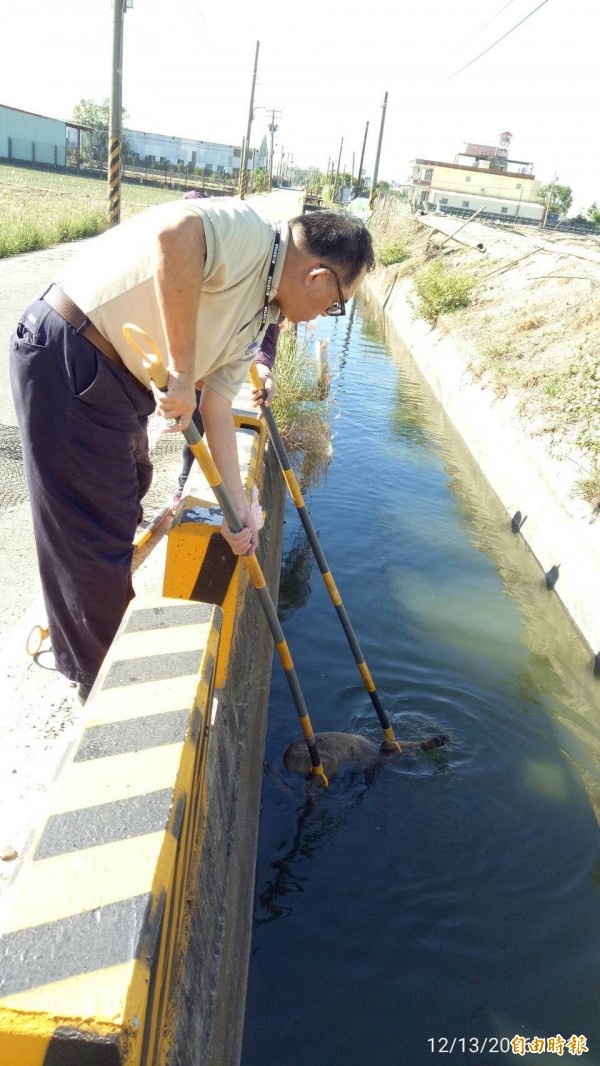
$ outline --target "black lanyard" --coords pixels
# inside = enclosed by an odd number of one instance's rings
[[[275,238],[270,266],[266,284],[264,305],[262,314],[261,329],[263,328],[266,322],[268,314],[268,308],[272,286],[273,278],[281,241],[280,229],[276,229],[275,234]]]

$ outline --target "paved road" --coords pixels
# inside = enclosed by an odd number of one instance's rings
[[[45,623],[25,481],[23,476],[19,438],[8,378],[8,343],[18,317],[26,305],[53,280],[58,268],[76,252],[78,245],[63,245],[56,248],[0,261],[0,552],[2,604],[0,619],[0,676],[3,680],[0,707],[0,851],[9,846],[21,852],[29,831],[40,817],[45,793],[65,749],[81,719],[81,709],[75,698],[75,689],[54,669],[51,651],[45,649],[35,660],[26,654],[26,639],[34,624]],[[151,516],[170,498],[178,470],[181,439],[160,437],[158,421],[150,427],[155,472],[154,483],[145,501],[146,514]],[[136,557],[135,585],[138,590],[161,587],[166,543],[166,525]],[[298,214],[298,192],[276,192],[267,197],[253,197],[250,202],[272,221]],[[0,862],[0,892],[10,876],[11,862]]]

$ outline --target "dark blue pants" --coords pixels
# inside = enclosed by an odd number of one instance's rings
[[[26,309],[10,342],[10,373],[31,505],[39,568],[56,666],[69,680],[92,684],[133,594],[131,579],[132,543],[141,510],[141,500],[151,484],[152,468],[148,452],[147,419],[155,405],[152,392],[141,389],[128,371],[114,364],[40,299]]]

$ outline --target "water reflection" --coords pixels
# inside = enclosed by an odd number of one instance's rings
[[[330,358],[344,357],[334,458],[325,486],[312,493],[311,513],[382,700],[400,737],[448,731],[453,738],[440,763],[428,757],[350,771],[335,779],[327,793],[307,797],[302,782],[290,782],[281,766],[282,751],[298,735],[281,672],[274,670],[257,876],[257,916],[248,997],[243,1066],[405,1066],[436,1062],[427,1040],[444,1035],[587,1035],[586,1062],[600,1064],[598,940],[600,936],[600,715],[589,655],[522,539],[389,327],[387,353],[373,320],[365,333],[360,305],[347,344],[339,323],[331,324]],[[312,563],[288,509],[289,584],[284,596],[285,628],[315,729],[345,729],[378,739],[378,726],[321,581],[311,582]],[[461,1054],[460,1061],[494,1065],[515,1060],[511,1053],[488,1056]]]
[[[259,890],[255,921],[258,925],[291,915],[291,907],[282,902],[291,894],[302,892],[308,876],[304,866],[306,861],[314,859],[320,849],[331,844],[334,837],[351,817],[381,773],[395,772],[404,776],[421,777],[448,772],[450,760],[447,749],[437,749],[431,753],[409,752],[380,761],[375,756],[369,764],[358,767],[347,766],[338,772],[326,792],[318,784],[289,775],[284,778],[276,766],[266,767],[267,776],[263,790],[263,802],[285,809],[285,835],[278,847],[278,857],[269,863],[269,872],[265,887]],[[296,806],[299,796],[304,797],[301,806]]]
[[[283,623],[291,614],[305,606],[311,596],[311,574],[314,562],[314,557],[304,530],[300,528],[292,534],[290,546],[285,550],[282,559],[278,603],[278,616]]]
[[[308,792],[304,804],[295,810],[295,816],[285,820],[290,822],[295,817],[295,827],[290,841],[287,836],[281,843],[278,850],[283,853],[270,864],[270,870],[266,886],[259,891],[255,922],[260,925],[290,915],[290,908],[282,903],[291,893],[302,892],[307,876],[303,870],[305,862],[313,858],[320,849],[330,843],[340,827],[346,823],[354,807],[361,803],[367,790],[380,772],[382,766],[374,764],[361,771],[354,770],[341,775],[336,780],[334,791],[326,800],[315,792],[318,786],[308,783],[304,786],[286,784],[279,780],[295,800],[299,791]]]
[[[395,595],[409,611],[409,624],[417,624],[439,641],[449,643],[466,666],[500,671],[517,667],[516,693],[524,703],[538,704],[551,714],[559,741],[571,756],[598,780],[600,760],[600,705],[598,681],[594,676],[590,653],[552,591],[552,586],[524,541],[515,534],[512,520],[485,479],[468,449],[444,412],[423,384],[419,371],[392,327],[385,325],[390,351],[402,366],[392,424],[404,441],[417,442],[424,438],[426,450],[433,447],[443,464],[446,494],[442,507],[427,483],[417,509],[404,508],[396,517],[397,535],[412,541],[418,537],[420,566],[402,570],[389,577]],[[489,577],[502,593],[494,597],[492,617],[489,596],[481,597],[480,575],[469,582],[469,556],[473,548],[487,557],[493,565]],[[461,540],[448,528],[447,509],[458,505],[461,518]],[[379,308],[370,301],[363,310],[375,330],[383,327]],[[515,607],[522,623],[516,627],[510,616]],[[596,808],[595,792],[589,796]],[[465,565],[456,569],[459,557]]]

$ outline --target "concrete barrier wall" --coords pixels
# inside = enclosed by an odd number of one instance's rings
[[[507,519],[528,544],[541,566],[549,589],[553,589],[591,649],[591,660],[596,671],[600,673],[600,597],[596,594],[600,571],[600,546],[596,527],[583,512],[583,506],[574,500],[559,465],[549,457],[544,442],[530,437],[518,423],[507,405],[470,378],[463,358],[454,345],[451,332],[442,334],[414,315],[409,300],[412,289],[411,279],[403,278],[397,284],[384,269],[367,278],[366,291],[379,307],[384,307],[386,319],[409,350],[421,372],[473,455],[480,468],[506,509]]]
[[[196,874],[186,942],[179,952],[183,967],[180,997],[175,1014],[175,1029],[168,1066],[234,1066],[240,1059],[254,900],[254,885],[262,772],[272,660],[272,639],[256,597],[246,581],[242,594],[243,603],[222,704],[217,712],[219,728],[213,730],[207,769],[207,792],[210,797],[203,855]],[[269,450],[264,467],[264,483],[261,495],[267,510],[263,552],[259,556],[271,594],[276,599],[278,589],[285,494],[275,454]],[[290,700],[289,715],[296,715]]]
[[[189,588],[136,600],[130,606],[86,706],[81,733],[68,754],[49,798],[47,815],[14,873],[0,925],[0,1063],[4,1066],[151,1066],[237,1062],[240,1054],[251,925],[262,766],[273,642],[241,560],[235,561],[219,534],[220,520],[206,486],[193,487],[184,496],[172,529],[173,549],[167,552],[167,578],[170,571],[196,575]],[[268,515],[258,552],[272,596],[277,599],[285,491],[274,454],[264,459],[265,431],[246,398],[236,418],[241,470],[247,485],[257,484]]]
[[[150,597],[132,602],[103,667],[83,727],[60,772],[48,804],[49,811],[21,865],[9,894],[9,910],[3,921],[0,943],[0,1061],[6,1066],[100,1066],[127,1063],[133,1066],[157,1061],[160,1021],[164,1014],[173,965],[173,943],[183,915],[189,867],[203,795],[206,754],[221,618],[221,608]]]

